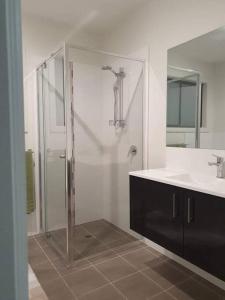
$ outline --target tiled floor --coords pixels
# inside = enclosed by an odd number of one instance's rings
[[[38,281],[30,266],[28,268],[29,289],[29,299],[32,300],[46,300],[48,299]]]
[[[29,239],[29,260],[30,264],[41,284],[49,300],[73,300],[77,299],[90,300],[119,300],[123,299],[134,300],[146,300],[150,299],[159,300],[170,300],[174,299],[185,300],[220,300],[225,299],[225,292],[214,286],[183,267],[165,257],[153,249],[147,246],[111,224],[103,220],[97,221],[80,225],[75,228],[74,239],[74,250],[75,262],[71,267],[67,268],[54,250],[50,247],[43,236],[37,236]],[[59,234],[59,240],[65,238],[62,230]]]

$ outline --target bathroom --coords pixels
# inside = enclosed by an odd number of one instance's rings
[[[20,279],[20,296],[0,296],[0,299],[25,300],[29,290],[29,300],[112,299],[162,299],[225,299],[225,265],[223,255],[225,246],[223,217],[225,213],[225,127],[224,123],[225,93],[223,81],[225,74],[225,57],[223,49],[225,45],[225,0],[219,0],[140,0],[63,0],[49,0],[45,1],[21,0],[21,15],[23,70],[23,85],[25,157],[26,185],[26,202],[18,208],[21,214],[14,232],[22,226],[22,215],[27,224],[16,236],[22,240],[28,239],[28,256],[25,245],[20,245],[16,255],[21,255]],[[11,281],[5,277],[3,285],[8,286]],[[27,279],[27,256],[29,265]]]

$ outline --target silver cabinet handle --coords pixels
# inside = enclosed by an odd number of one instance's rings
[[[188,206],[187,211],[188,209],[187,214],[187,223],[190,224],[191,224],[192,220],[193,222],[192,209],[191,204],[192,200],[191,197],[188,197]]]
[[[177,194],[173,193],[172,200],[172,218],[175,219],[176,217],[176,195]]]
[[[58,157],[61,159],[65,159],[66,157],[66,155],[64,154],[62,154]]]

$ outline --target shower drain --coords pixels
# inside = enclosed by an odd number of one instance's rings
[[[85,238],[91,238],[93,236],[91,235],[86,235]]]

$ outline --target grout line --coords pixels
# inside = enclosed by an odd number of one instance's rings
[[[106,277],[104,273],[100,271],[97,267],[93,265],[94,269],[107,280],[110,285],[112,285],[123,298],[126,299],[125,295],[115,286],[113,284],[111,280]]]
[[[164,294],[169,295],[172,299],[177,300],[178,300],[178,299],[174,297],[174,296],[167,292],[165,291],[167,290],[165,290],[147,299],[149,300],[153,300],[158,296],[162,294],[163,295]]]
[[[70,273],[65,275],[61,275],[56,268],[54,264],[51,260],[46,253],[43,248],[35,237],[32,237],[35,241],[47,258],[60,277],[63,281],[70,292],[75,298],[75,299],[79,298],[70,288],[66,282],[64,276],[87,269],[92,267],[107,280],[107,283],[102,286],[97,288],[90,291],[86,294],[82,295],[82,297],[95,291],[96,290],[100,289],[109,284],[113,286],[119,293],[123,298],[128,299],[115,285],[116,282],[122,280],[139,273],[143,275],[147,279],[152,282],[156,284],[162,291],[148,299],[153,299],[157,296],[165,292],[169,295],[174,299],[177,299],[169,291],[175,286],[180,285],[187,281],[191,279],[198,283],[202,286],[212,291],[216,295],[222,296],[220,294],[214,291],[213,287],[209,287],[202,282],[198,281],[195,277],[195,272],[193,275],[189,275],[183,270],[178,267],[180,266],[172,265],[175,270],[179,271],[188,276],[187,278],[177,284],[172,284],[169,288],[165,289],[155,281],[151,278],[147,276],[144,272],[147,268],[147,267],[140,270],[136,269],[136,266],[129,262],[124,256],[130,253],[136,252],[142,249],[145,249],[157,258],[161,258],[153,252],[151,252],[151,247],[143,243],[143,246],[137,249],[130,250],[130,252],[128,248],[123,254],[117,252],[108,245],[108,243],[103,242],[97,238],[97,236],[91,232],[81,224],[79,226],[94,238],[101,244],[108,248],[103,251],[110,250],[115,256],[111,258],[107,258],[101,261],[95,263],[89,260],[91,258],[81,258],[86,261],[90,264],[78,270],[73,271]],[[121,258],[122,259],[136,270],[138,270],[126,276],[124,276],[116,280],[111,281],[96,267],[101,264],[107,261],[110,261],[117,258]],[[101,253],[97,254],[91,257],[97,257],[101,258]],[[112,230],[116,232],[121,233],[113,227]],[[139,242],[138,238],[137,240],[130,241],[130,243],[135,242]],[[114,241],[113,242],[123,240],[122,238]],[[110,223],[105,225],[110,228]],[[117,247],[122,249],[123,245]],[[78,251],[78,255],[83,253]],[[127,237],[124,235],[124,239]]]
[[[156,284],[159,288],[164,290],[162,286],[160,286],[157,282],[150,278],[143,272],[145,269],[140,269],[142,270],[138,270],[138,273],[142,274],[143,276],[152,282]],[[135,267],[135,266],[128,261],[123,257],[121,255],[121,259],[122,259],[130,265],[130,266]]]
[[[106,283],[103,285],[99,287],[95,288],[92,290],[78,297],[78,299],[83,298],[83,297],[93,293],[94,292],[95,292],[101,289],[102,288],[103,288],[109,285],[111,283],[106,282],[108,283]]]
[[[140,270],[138,270],[138,273],[140,273],[146,278],[154,283],[161,289],[163,290],[159,293],[159,294],[163,292],[167,292],[167,290],[171,289],[173,287],[177,285],[175,284],[171,285],[168,289],[166,289],[159,284],[154,280],[146,275],[144,272],[147,268],[147,267]],[[132,264],[125,258],[121,256],[122,259],[124,260],[133,267],[135,266]],[[192,277],[189,277],[180,282],[178,283],[180,284],[190,279]],[[172,295],[171,296],[174,298]]]
[[[113,282],[108,279],[103,273],[103,272],[100,271],[92,261],[88,260],[93,268],[107,280],[108,284],[112,285],[119,294],[125,299],[127,299],[127,298],[113,283]],[[95,235],[90,232],[85,228],[86,231],[93,236],[98,240],[96,236],[97,235]],[[113,250],[109,249],[107,250],[112,250],[110,251],[114,252]],[[118,258],[118,255],[119,254],[115,253],[117,256]]]
[[[98,269],[94,263],[89,260],[88,260],[93,268],[107,280],[108,284],[112,285],[119,294],[125,299],[127,299],[127,297],[114,285],[113,285],[112,281],[111,281]],[[88,233],[92,235],[97,239],[96,235],[94,235],[85,228],[85,229]],[[115,252],[111,250],[112,249],[108,249],[110,250],[113,252]]]
[[[71,294],[74,298],[76,300],[78,300],[77,296],[69,286],[63,277],[57,269],[54,264],[48,256],[47,254],[41,246],[39,242],[36,239],[36,241],[38,244],[40,248],[44,254],[47,258],[50,263],[59,276],[59,278],[61,278],[67,288]]]

